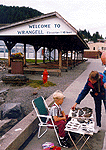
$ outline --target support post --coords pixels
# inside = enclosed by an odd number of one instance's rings
[[[49,60],[51,63],[51,48],[49,48]]]
[[[35,66],[37,63],[37,52],[39,48],[40,47],[34,46],[35,54]]]
[[[84,53],[84,49],[82,52],[82,60],[83,62]]]
[[[76,64],[75,58],[76,52],[74,50],[74,68]]]
[[[11,66],[11,62],[10,58],[11,54],[11,49],[8,49],[8,66],[10,67]]]
[[[68,71],[68,51],[66,51],[66,65]]]
[[[8,52],[8,66],[10,67],[11,66],[11,62],[10,58],[11,54],[11,49],[15,46],[16,42],[10,41],[4,41],[6,46],[7,46]]]
[[[77,52],[77,61],[78,59],[78,50]]]
[[[43,63],[45,63],[45,47],[43,47]]]
[[[62,51],[63,50],[59,49],[59,69],[62,69]]]
[[[73,51],[71,51],[71,61],[73,56]]]
[[[26,43],[24,43],[24,60],[23,58],[24,63],[23,66],[26,66]]]
[[[37,64],[37,50],[35,50],[35,64]]]
[[[54,62],[55,60],[55,48],[54,50]]]
[[[77,66],[78,64],[78,50],[77,52]]]

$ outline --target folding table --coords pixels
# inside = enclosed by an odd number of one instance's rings
[[[78,146],[78,143],[82,140],[84,141],[81,147],[80,146],[80,150],[84,147],[85,143],[87,145],[89,149],[92,149],[89,144],[88,141],[89,140],[92,135],[93,137],[94,128],[94,124],[95,124],[92,117],[90,118],[86,117],[82,119],[86,120],[82,123],[81,124],[78,120],[79,118],[74,117],[72,118],[71,119],[66,125],[65,130],[66,131],[67,131],[71,141],[72,141],[73,145],[75,146],[76,150],[79,150],[77,144]],[[72,138],[70,134],[70,132],[76,133],[80,135],[80,137],[76,143],[75,142]],[[68,116],[70,117],[70,115]]]

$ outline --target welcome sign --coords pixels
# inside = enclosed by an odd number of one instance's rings
[[[30,21],[29,19],[29,22],[20,24],[16,26],[12,26],[6,29],[0,31],[0,35],[21,35],[19,36],[24,35],[74,35],[76,34],[72,27],[64,22],[62,18],[58,18],[57,16],[53,16],[51,17],[45,18],[34,21]]]

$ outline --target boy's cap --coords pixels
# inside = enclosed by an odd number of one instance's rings
[[[56,99],[60,99],[65,98],[65,97],[61,91],[59,90],[57,90],[57,91],[53,93],[53,98]]]

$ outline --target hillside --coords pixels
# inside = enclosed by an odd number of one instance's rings
[[[20,7],[16,6],[18,7],[12,6],[14,7],[10,6],[6,6],[0,5],[0,24],[8,24],[17,22],[27,19],[39,16],[41,16],[43,13],[40,12],[35,9],[34,9],[27,7]]]
[[[35,9],[34,9],[27,7],[10,6],[6,6],[0,5],[0,26],[17,22],[27,19],[39,16],[41,16],[43,13],[40,12]],[[92,41],[91,40],[95,42],[97,42],[97,39],[103,39],[102,35],[99,34],[99,32],[94,33],[91,37],[91,35],[89,31],[86,31],[86,29],[84,30],[79,30],[78,32],[83,39],[88,39],[88,41]]]

